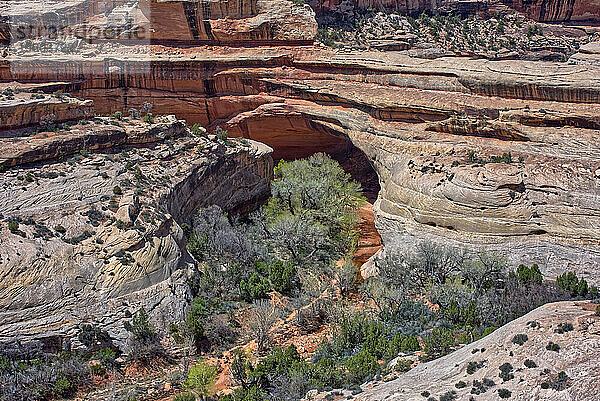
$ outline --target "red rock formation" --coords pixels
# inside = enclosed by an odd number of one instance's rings
[[[531,18],[544,22],[584,21],[598,21],[600,18],[600,0],[501,0],[507,5],[516,10],[524,13]]]
[[[395,53],[338,53],[318,48],[190,49],[174,54],[167,48],[160,47],[161,58],[148,55],[126,58],[118,55],[102,60],[95,58],[82,60],[49,58],[18,59],[0,70],[0,78],[14,80],[76,81],[84,69],[96,74],[77,83],[75,94],[93,99],[100,112],[126,111],[150,100],[157,114],[173,112],[181,118],[207,125],[210,130],[220,125],[232,135],[261,140],[275,148],[275,157],[299,157],[315,151],[343,152],[351,149],[348,141],[365,153],[378,174],[382,192],[374,205],[376,223],[385,244],[410,244],[422,239],[505,254],[513,264],[539,262],[548,278],[569,269],[598,282],[600,209],[598,187],[600,163],[596,129],[600,112],[600,68],[555,63],[473,60],[458,57],[433,60],[414,59]]]

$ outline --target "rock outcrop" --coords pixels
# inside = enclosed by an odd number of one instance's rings
[[[251,141],[231,141],[227,144],[192,135],[182,122],[172,116],[157,118],[153,124],[128,118],[95,118],[90,122],[71,125],[69,129],[51,133],[41,132],[32,136],[0,139],[3,164],[13,167],[2,173],[0,203],[2,240],[0,244],[0,342],[43,340],[50,344],[60,344],[61,339],[73,339],[82,323],[90,323],[108,331],[119,346],[128,338],[123,323],[142,306],[160,329],[180,319],[191,296],[188,281],[195,274],[195,264],[186,250],[183,232],[179,224],[186,221],[200,208],[215,204],[232,213],[247,210],[268,196],[273,165],[270,147]]]
[[[309,6],[289,0],[252,0],[236,2],[217,0],[151,0],[102,2],[87,0],[72,0],[68,2],[51,2],[40,9],[35,2],[19,2],[18,6],[7,4],[0,5],[0,16],[8,20],[0,28],[1,35],[13,41],[46,37],[52,40],[65,38],[70,47],[69,35],[100,43],[116,40],[148,43],[165,42],[181,44],[190,43],[244,43],[253,45],[257,42],[311,43],[317,32],[315,14]]]
[[[48,125],[86,118],[92,116],[93,104],[92,100],[82,100],[63,95],[50,96],[42,93],[18,92],[15,93],[12,86],[8,86],[0,85],[0,130],[4,131],[0,136],[6,136],[11,130],[38,125],[41,121]]]
[[[416,59],[394,52],[335,52],[318,48],[215,49],[196,48],[174,51],[163,47],[161,56],[114,54],[104,60],[98,57],[85,58],[19,57],[0,70],[1,79],[27,81],[33,76],[46,82],[69,81],[74,78],[73,62],[93,71],[116,71],[78,82],[73,92],[79,96],[93,99],[99,112],[112,112],[142,105],[150,99],[157,113],[173,112],[181,118],[213,128],[220,125],[232,135],[263,141],[274,148],[274,157],[301,157],[314,152],[349,153],[354,146],[364,152],[380,178],[381,193],[374,205],[377,226],[385,246],[405,245],[425,239],[478,251],[496,252],[508,258],[511,265],[538,263],[548,279],[570,269],[598,284],[600,280],[597,268],[600,261],[600,161],[596,137],[600,121],[599,67],[543,62],[471,60],[466,58]]]
[[[434,396],[436,400],[445,395],[447,399],[464,400],[497,400],[505,398],[512,400],[544,400],[548,401],[579,400],[597,400],[600,396],[600,369],[594,356],[600,351],[600,317],[594,314],[596,305],[583,302],[559,302],[545,305],[502,327],[485,337],[465,346],[446,356],[430,362],[421,364],[392,381],[363,384],[364,392],[355,396],[349,395],[344,398],[365,401],[422,401]],[[337,399],[321,394],[307,400]],[[500,397],[500,392],[510,397]]]
[[[584,21],[598,21],[600,18],[600,1],[596,0],[502,0],[503,3],[516,10],[524,13],[530,17],[539,21],[547,22]]]

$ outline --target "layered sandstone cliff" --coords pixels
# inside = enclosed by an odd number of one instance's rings
[[[89,100],[82,100],[63,95],[50,96],[42,93],[21,92],[17,89],[13,91],[13,86],[7,85],[8,86],[0,85],[0,130],[4,131],[8,131],[40,124],[41,121],[48,125],[73,120],[87,118],[92,116],[93,102]],[[0,136],[8,135],[8,132],[3,132]]]
[[[317,32],[315,14],[309,6],[289,0],[250,0],[237,2],[201,0],[151,0],[104,2],[85,0],[73,0],[65,3],[51,1],[41,7],[35,2],[25,1],[15,5],[9,3],[0,5],[0,35],[13,43],[23,40],[49,39],[67,42],[69,52],[73,51],[69,39],[72,35],[90,41],[101,43],[114,40],[151,43],[156,41],[173,43],[200,42],[220,44],[254,41],[281,42],[312,42]]]
[[[503,3],[518,11],[522,12],[534,19],[545,22],[586,21],[597,21],[600,17],[600,1],[596,0],[502,0]]]
[[[365,153],[380,178],[381,193],[374,207],[376,222],[385,246],[403,246],[425,239],[460,247],[498,253],[512,264],[539,263],[548,279],[570,269],[597,283],[600,258],[600,163],[597,137],[600,111],[599,70],[595,67],[543,62],[473,60],[464,58],[414,59],[395,52],[355,52],[341,53],[315,48],[208,49],[200,48],[165,52],[153,60],[144,55],[115,54],[109,58],[17,58],[0,71],[2,79],[27,81],[33,77],[48,81],[69,81],[76,77],[72,65],[82,65],[93,71],[110,71],[76,83],[75,94],[93,99],[99,111],[106,112],[138,107],[150,99],[157,113],[172,112],[182,118],[211,127],[222,126],[232,135],[264,141],[275,149],[275,157],[301,157],[316,151],[350,152],[353,145]]]
[[[157,118],[153,124],[128,118],[97,118],[88,123],[79,123],[57,132],[41,132],[31,137],[0,139],[3,164],[13,167],[2,173],[0,201],[2,239],[0,246],[0,342],[41,339],[53,344],[75,337],[81,324],[90,323],[108,331],[119,346],[127,337],[123,322],[143,306],[158,328],[165,328],[173,321],[180,320],[191,295],[188,281],[196,272],[195,264],[186,250],[183,232],[179,224],[186,221],[200,208],[215,204],[232,213],[247,210],[268,195],[273,164],[270,147],[250,141],[225,143],[191,135],[183,122],[171,117]]]

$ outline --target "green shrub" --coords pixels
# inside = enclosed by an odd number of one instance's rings
[[[273,289],[283,294],[289,294],[298,285],[297,280],[297,267],[291,263],[285,263],[281,261],[276,261],[268,264],[268,269],[269,281],[271,282]]]
[[[154,117],[152,113],[146,113],[142,119],[143,121],[144,122],[148,124],[154,124],[155,122],[155,121]]]
[[[196,123],[190,129],[193,135],[200,136],[206,136],[206,131],[200,124]]]
[[[412,361],[408,359],[399,359],[396,363],[393,369],[399,372],[405,372],[409,371],[412,367],[413,361]]]
[[[556,282],[557,286],[570,294],[572,297],[583,296],[587,295],[588,291],[588,285],[586,279],[579,279],[575,273],[571,272],[567,272],[557,277]]]
[[[457,389],[461,389],[467,387],[467,383],[464,382],[464,381],[460,381],[456,383],[455,386]]]
[[[429,335],[423,338],[424,350],[430,360],[440,357],[449,353],[455,344],[455,339],[452,331],[440,328],[434,328]]]
[[[368,352],[363,350],[348,359],[346,364],[350,377],[351,382],[360,384],[369,379],[381,368],[376,357]]]
[[[522,264],[517,268],[516,273],[519,281],[525,284],[541,284],[543,280],[542,274],[537,264],[534,264],[530,267]]]
[[[197,363],[197,365],[190,367],[187,377],[183,384],[184,387],[195,391],[202,397],[206,397],[210,395],[214,392],[215,388],[214,388],[218,374],[217,368],[204,362]]]
[[[15,233],[19,231],[19,223],[16,221],[12,220],[8,222],[8,229],[9,229],[11,233]]]
[[[148,319],[148,315],[144,308],[142,308],[133,315],[131,323],[129,322],[125,322],[124,327],[127,331],[131,332],[136,338],[143,340],[148,340],[155,336],[155,332],[150,323]]]
[[[106,371],[106,368],[101,364],[92,364],[90,367],[90,371],[92,375],[97,376],[101,376],[105,375]]]
[[[113,193],[116,195],[122,195],[122,190],[119,186],[115,186],[113,189]]]
[[[108,368],[112,368],[116,366],[116,362],[117,354],[115,350],[111,348],[107,347],[99,350],[95,352],[93,357],[101,362],[104,367]]]
[[[547,344],[546,349],[550,351],[559,352],[560,350],[560,346],[557,344],[551,341]]]
[[[68,379],[64,378],[60,378],[55,382],[54,386],[54,390],[53,393],[58,396],[65,397],[63,396],[68,396],[74,389],[73,385]]]
[[[248,302],[258,299],[264,299],[268,298],[268,293],[271,289],[271,284],[268,278],[261,276],[258,272],[254,272],[247,280],[241,280],[239,284],[241,297]]]
[[[186,327],[188,333],[197,346],[201,342],[205,335],[204,326],[206,319],[209,315],[209,308],[208,303],[203,297],[195,297],[190,305],[186,318]]]
[[[228,138],[228,132],[219,127],[218,126],[215,130],[215,134],[219,140],[224,141],[226,141]]]
[[[511,397],[512,393],[507,389],[499,389],[498,392],[499,397],[503,399],[506,399]]]

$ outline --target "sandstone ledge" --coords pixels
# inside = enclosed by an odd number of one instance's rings
[[[187,282],[196,272],[195,264],[186,250],[180,224],[200,208],[216,204],[233,213],[245,210],[268,196],[273,165],[270,147],[250,141],[244,143],[234,140],[228,145],[193,136],[177,119],[144,128],[136,127],[137,133],[130,132],[132,138],[163,138],[152,143],[133,141],[134,147],[122,142],[105,149],[78,154],[65,160],[45,161],[12,168],[2,174],[0,202],[2,215],[0,257],[0,342],[46,339],[50,342],[75,337],[80,323],[92,323],[107,330],[120,346],[127,337],[122,324],[129,314],[144,306],[158,327],[167,328],[170,322],[179,320],[191,296]],[[5,223],[10,220],[19,220],[19,229],[11,233]],[[88,129],[102,131],[104,125]]]

